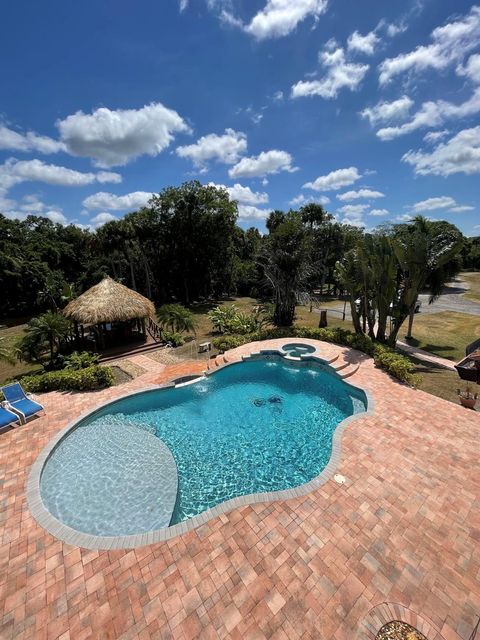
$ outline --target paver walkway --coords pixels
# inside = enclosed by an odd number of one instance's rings
[[[402,386],[374,367],[372,360],[364,360],[349,381],[368,389],[375,400],[375,413],[357,419],[344,431],[339,471],[347,480],[343,486],[330,480],[319,489],[299,499],[244,507],[217,517],[200,528],[162,543],[131,550],[108,552],[89,551],[64,544],[43,530],[30,515],[25,501],[25,486],[30,466],[49,439],[76,416],[102,402],[157,381],[188,373],[188,363],[149,373],[117,387],[91,394],[51,393],[42,395],[48,415],[0,435],[0,638],[122,639],[130,638],[267,640],[347,640],[372,638],[385,616],[396,616],[408,610],[414,625],[417,613],[423,617],[422,630],[429,640],[467,640],[480,610],[480,474],[478,458],[480,416],[440,399]],[[322,350],[353,360],[362,357],[357,352],[321,343]]]
[[[420,360],[432,363],[444,368],[456,371],[455,367],[455,363],[442,357],[436,356],[424,350],[418,348],[414,346],[401,341],[397,341],[396,346],[399,350],[406,352]]]

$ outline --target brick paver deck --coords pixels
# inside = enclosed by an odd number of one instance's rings
[[[29,514],[25,498],[25,485],[31,464],[47,441],[74,417],[100,403],[141,387],[197,371],[201,365],[193,363],[153,368],[148,373],[128,383],[96,393],[74,394],[50,393],[42,396],[48,415],[0,435],[1,532],[0,537],[0,638],[68,639],[191,638],[344,640],[373,638],[386,617],[422,621],[422,630],[429,639],[467,640],[480,609],[480,491],[479,448],[480,416],[427,394],[399,385],[366,359],[349,381],[369,389],[375,401],[375,414],[357,419],[344,431],[339,471],[348,480],[341,486],[331,480],[309,495],[287,501],[247,506],[215,518],[202,527],[160,544],[116,552],[89,551],[63,544],[44,531]],[[322,343],[325,354],[337,353],[348,361],[363,360],[357,353]],[[258,343],[241,351],[258,350]]]

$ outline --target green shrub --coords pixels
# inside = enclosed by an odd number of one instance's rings
[[[67,391],[74,390],[81,391],[94,390],[112,386],[115,381],[113,371],[108,367],[95,365],[85,368],[76,370],[66,369],[44,373],[38,375],[24,376],[21,381],[23,387],[26,391],[35,392],[46,392],[56,390]]]
[[[226,351],[235,348],[252,341],[260,339],[252,337],[253,333],[245,336],[237,335],[226,335],[221,337],[213,338],[212,343],[213,347],[221,351]]]
[[[162,331],[162,339],[166,342],[170,343],[174,347],[182,346],[185,342],[184,338],[181,333],[176,332],[166,331]]]
[[[91,367],[98,364],[99,355],[88,352],[79,352],[75,351],[70,355],[63,358],[63,368],[70,370],[78,370]]]
[[[414,365],[408,358],[400,354],[391,348],[377,343],[374,347],[374,360],[376,365],[386,371],[394,377],[414,387],[418,386],[421,380],[420,376],[414,374]]]
[[[269,305],[256,305],[250,314],[239,311],[235,304],[229,305],[219,306],[209,312],[208,316],[213,326],[214,330],[223,333],[238,335],[245,335],[250,334],[262,329],[270,323],[271,310]]]

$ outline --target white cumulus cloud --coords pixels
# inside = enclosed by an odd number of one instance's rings
[[[442,209],[447,209],[451,212],[458,213],[474,210],[474,207],[469,205],[459,205],[454,198],[447,196],[442,196],[438,197],[432,197],[422,201],[418,202],[413,205],[413,211],[416,213],[421,213],[427,211],[432,211]]]
[[[379,78],[381,84],[386,84],[394,77],[409,71],[419,72],[429,69],[442,70],[463,60],[466,54],[478,46],[480,35],[480,6],[472,6],[469,13],[441,27],[437,27],[431,34],[431,44],[419,46],[410,52],[401,54],[393,58],[388,58],[382,62],[379,68],[380,73]]]
[[[238,203],[238,215],[239,219],[250,219],[265,220],[268,216],[272,209],[262,209],[252,205]]]
[[[359,180],[361,176],[356,167],[350,167],[348,168],[340,169],[333,171],[326,175],[320,176],[312,182],[305,183],[302,188],[312,189],[316,191],[320,191],[337,190],[350,185]]]
[[[458,205],[452,208],[451,207],[450,212],[456,213],[460,213],[475,210],[475,207],[474,207],[470,205]]]
[[[417,202],[413,206],[413,210],[417,213],[425,211],[430,211],[440,209],[450,208],[456,205],[456,201],[451,197],[443,196],[438,197],[432,197],[422,201]]]
[[[402,157],[402,161],[412,165],[416,174],[423,175],[438,175],[447,176],[457,173],[474,174],[480,172],[480,126],[461,131],[447,141],[441,143],[430,152],[410,150]]]
[[[354,215],[358,215],[364,213],[369,207],[368,205],[364,204],[358,204],[356,205],[345,205],[342,207],[338,209],[338,211],[345,214],[350,216]]]
[[[470,80],[475,83],[480,83],[480,54],[473,54],[468,60],[465,65],[459,65],[456,70],[458,75],[467,77]]]
[[[225,189],[228,193],[230,198],[237,201],[239,203],[250,205],[266,204],[269,200],[268,194],[264,192],[255,192],[250,189],[250,187],[241,185],[242,184],[237,183],[232,186],[226,186],[222,184],[209,183],[210,185]]]
[[[28,152],[37,151],[43,154],[50,154],[65,150],[65,147],[63,143],[46,136],[42,136],[30,131],[23,133],[18,132],[4,125],[0,125],[0,149]]]
[[[20,183],[30,181],[41,182],[53,185],[70,186],[83,186],[97,182],[117,182],[121,181],[121,177],[117,174],[113,173],[105,174],[103,172],[96,174],[92,172],[84,173],[61,166],[46,163],[37,159],[22,161],[10,158],[2,165],[0,165],[0,187],[5,189]]]
[[[292,98],[311,96],[319,96],[325,99],[334,99],[343,87],[352,91],[358,88],[369,68],[369,65],[350,62],[346,61],[345,52],[341,46],[332,50],[328,45],[326,49],[319,54],[319,61],[321,65],[326,71],[325,75],[321,79],[317,80],[300,81],[293,85],[291,91]]]
[[[247,138],[245,133],[235,131],[232,129],[226,129],[224,134],[220,135],[214,134],[210,134],[202,137],[194,144],[178,147],[176,150],[177,155],[184,158],[189,158],[198,167],[204,167],[208,161],[213,160],[226,164],[232,164],[236,163],[247,148]]]
[[[10,199],[0,198],[0,210],[7,218],[12,219],[24,220],[30,215],[40,216],[48,219],[57,224],[67,225],[68,221],[63,212],[62,208],[56,205],[47,205],[35,194],[23,196],[21,203]]]
[[[265,7],[256,14],[252,19],[249,24],[243,25],[240,21],[236,20],[230,22],[237,26],[243,26],[244,31],[259,40],[274,38],[285,36],[294,31],[298,24],[310,16],[316,19],[327,10],[327,0],[267,0]]]
[[[362,53],[366,55],[373,55],[376,47],[380,40],[380,39],[373,30],[365,35],[361,35],[358,31],[354,31],[349,37],[347,42],[347,46],[349,50],[356,51]]]
[[[337,199],[341,201],[349,201],[359,199],[375,199],[385,197],[385,194],[379,191],[368,189],[363,188],[356,191],[353,190],[337,195]]]
[[[367,215],[375,217],[386,217],[389,215],[389,211],[386,209],[371,209],[367,214]]]
[[[135,210],[145,206],[153,194],[150,192],[137,191],[120,196],[106,192],[99,192],[87,197],[83,202],[83,206],[90,210],[95,209],[120,210]]]
[[[289,152],[278,150],[269,150],[271,151],[262,152],[257,156],[243,158],[233,167],[229,171],[230,178],[239,178],[244,177],[248,178],[257,177],[262,177],[269,174],[275,174],[283,171],[292,172],[298,169],[292,165],[293,159]]]
[[[317,203],[323,206],[325,206],[330,203],[330,198],[324,195],[318,196],[311,196],[307,197],[303,194],[299,194],[299,195],[293,198],[288,203],[293,206],[302,206],[306,204],[313,203]]]
[[[444,130],[429,132],[422,138],[425,142],[433,144],[437,142],[448,135],[451,132],[445,128]]]
[[[96,229],[102,226],[108,222],[116,220],[115,216],[108,212],[102,212],[94,216],[90,221],[91,227]]]
[[[103,107],[88,115],[80,111],[57,122],[60,136],[68,151],[73,155],[92,158],[95,164],[100,167],[109,167],[119,165],[124,165],[142,155],[155,156],[170,145],[176,133],[190,133],[190,128],[177,112],[159,103],[153,103],[138,109],[113,110]]]
[[[368,209],[368,205],[357,204],[359,205],[346,205],[340,208],[338,212],[343,214],[344,217],[340,220],[344,224],[348,224],[354,226],[360,227],[364,227],[365,225],[363,218],[364,213]]]
[[[377,131],[376,135],[383,140],[390,140],[409,133],[421,128],[432,128],[440,126],[447,120],[455,119],[456,120],[474,115],[480,112],[480,87],[474,91],[471,97],[462,103],[456,104],[442,100],[425,102],[417,112],[413,115],[412,119],[399,126],[383,128]]]
[[[407,116],[410,109],[414,103],[410,97],[405,95],[400,98],[391,102],[383,101],[373,107],[367,108],[360,112],[360,114],[363,118],[367,118],[372,126],[374,126],[381,122],[390,122],[404,119]]]

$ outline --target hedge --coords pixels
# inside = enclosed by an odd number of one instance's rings
[[[268,329],[245,335],[226,335],[212,340],[213,347],[223,351],[240,346],[249,342],[269,339],[293,337],[315,339],[350,347],[360,351],[374,358],[374,364],[402,382],[414,387],[419,385],[421,378],[414,373],[415,367],[409,359],[389,346],[374,342],[368,336],[356,334],[343,328],[322,328],[293,327],[289,328],[280,328]]]
[[[97,365],[77,370],[70,370],[66,369],[48,372],[37,375],[25,376],[21,378],[21,384],[26,391],[34,392],[46,392],[55,390],[68,391],[74,390],[81,391],[94,390],[112,386],[115,381],[113,370],[109,367]]]

